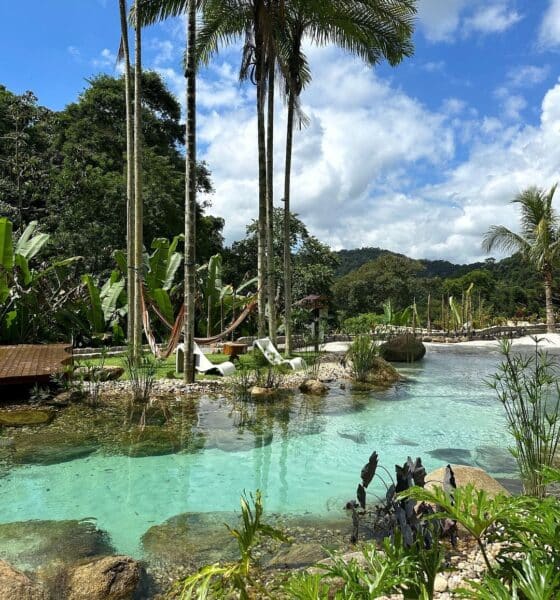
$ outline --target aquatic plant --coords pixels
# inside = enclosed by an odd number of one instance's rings
[[[374,366],[376,357],[378,356],[378,345],[367,335],[360,335],[355,338],[347,352],[346,358],[350,361],[350,365],[351,375],[353,379],[359,382],[366,382],[368,375]]]
[[[102,384],[104,380],[104,368],[107,356],[106,348],[102,348],[100,358],[96,361],[79,361],[71,372],[72,382],[72,387],[84,395],[85,403],[92,407],[97,407],[99,404]]]
[[[231,378],[230,385],[235,397],[244,400],[248,400],[251,394],[250,393],[253,386],[255,386],[258,379],[258,370],[252,368],[245,363],[240,362],[235,372]]]
[[[240,558],[235,562],[223,565],[218,564],[208,565],[178,583],[181,600],[189,600],[194,598],[201,600],[208,598],[210,592],[216,594],[218,598],[229,592],[234,591],[238,593],[241,600],[249,600],[249,586],[257,586],[252,573],[256,567],[256,559],[254,555],[254,549],[257,543],[263,538],[267,538],[287,542],[286,536],[279,530],[263,522],[263,513],[262,494],[258,489],[253,497],[252,493],[249,498],[244,494],[241,498],[241,528],[235,528],[225,525],[238,544]]]
[[[557,373],[557,366],[546,352],[541,351],[538,346],[540,340],[535,338],[535,353],[525,355],[513,353],[510,340],[503,340],[501,348],[504,359],[498,371],[488,383],[495,391],[505,410],[509,430],[515,441],[515,447],[511,451],[518,465],[525,493],[541,498],[545,496],[546,490],[543,468],[552,466],[560,441],[560,380]]]
[[[134,403],[148,404],[155,383],[159,361],[150,354],[142,354],[137,361],[130,351],[125,358],[125,366],[130,381],[132,392],[132,399]]]

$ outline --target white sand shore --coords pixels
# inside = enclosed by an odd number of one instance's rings
[[[457,342],[448,344],[439,342],[423,342],[427,348],[441,348],[446,346],[468,348],[491,348],[498,349],[500,344],[499,340],[475,340],[477,341]],[[539,348],[546,349],[560,349],[560,333],[552,333],[550,334],[539,334],[536,336],[539,341]],[[327,352],[340,353],[346,351],[349,346],[349,342],[329,342],[322,348]],[[513,347],[531,348],[535,346],[534,336],[527,336],[511,340]]]
[[[548,348],[552,349],[556,348],[560,348],[560,334],[556,333],[544,334],[533,336],[526,336],[512,340],[512,347],[535,347],[535,337],[539,340],[539,347],[544,349]],[[449,344],[448,345],[462,347],[469,347],[474,348],[478,347],[485,348],[498,348],[500,343],[498,340],[476,340],[474,341],[460,342]],[[440,347],[446,345],[442,343],[424,342],[427,347]]]

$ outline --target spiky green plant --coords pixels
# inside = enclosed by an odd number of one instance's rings
[[[560,382],[557,372],[557,366],[549,355],[538,348],[539,339],[535,338],[535,353],[525,355],[512,352],[511,342],[505,340],[502,344],[502,352],[504,359],[497,372],[488,383],[495,391],[505,410],[509,430],[515,441],[515,447],[511,449],[518,465],[525,493],[541,498],[546,494],[546,487],[543,468],[550,468],[553,464],[560,441]]]
[[[225,565],[215,564],[205,566],[196,573],[186,578],[178,583],[181,600],[204,600],[210,597],[223,598],[229,593],[233,591],[238,594],[241,600],[249,600],[249,588],[256,585],[253,575],[256,565],[256,560],[254,554],[255,547],[262,538],[267,538],[287,542],[287,537],[279,530],[263,522],[263,508],[261,491],[257,490],[254,495],[247,496],[243,494],[240,501],[241,505],[241,525],[238,529],[225,525],[230,533],[237,541],[240,555],[237,561]]]

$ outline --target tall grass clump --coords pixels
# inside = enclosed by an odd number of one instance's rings
[[[133,398],[133,402],[147,404],[149,401],[156,379],[158,367],[158,360],[147,354],[143,354],[137,362],[129,351],[125,359],[125,365],[131,386]]]
[[[352,343],[347,353],[347,359],[350,363],[351,376],[355,381],[362,382],[366,382],[369,373],[373,368],[375,364],[375,360],[378,355],[378,347],[377,343],[373,341],[369,335],[358,335]]]
[[[535,352],[525,355],[513,353],[510,341],[504,341],[501,349],[504,359],[497,372],[488,383],[496,391],[498,398],[504,407],[509,429],[515,440],[515,447],[510,449],[517,462],[525,494],[541,498],[545,497],[546,489],[545,470],[552,467],[560,439],[560,383],[557,366],[546,352],[541,351],[538,346],[539,340],[535,338]]]

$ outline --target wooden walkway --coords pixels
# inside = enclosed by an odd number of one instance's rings
[[[0,346],[0,385],[27,385],[35,383],[48,383],[52,375],[60,373],[64,370],[64,366],[72,361],[71,347],[67,344],[35,345],[24,344],[12,346]]]

